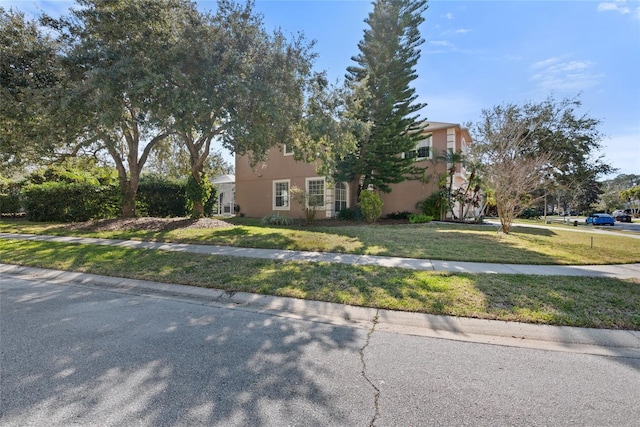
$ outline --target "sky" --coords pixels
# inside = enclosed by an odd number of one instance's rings
[[[551,96],[557,100],[576,97],[583,103],[579,113],[602,121],[599,130],[604,136],[599,153],[618,171],[604,179],[621,174],[640,174],[640,0],[582,1],[431,0],[420,30],[425,41],[421,48],[422,56],[416,68],[419,77],[413,83],[420,101],[428,104],[420,113],[426,120],[466,124],[478,121],[482,110],[507,103],[541,102]],[[325,70],[332,81],[342,81],[353,56],[358,54],[358,43],[367,27],[364,21],[373,9],[370,0],[256,0],[256,10],[262,14],[267,30],[279,28],[286,34],[303,33],[307,39],[316,41],[315,51],[318,55],[315,65],[317,71]],[[19,9],[31,17],[43,12],[56,16],[67,12],[74,2],[62,0],[0,0],[0,7]],[[215,9],[216,1],[198,0],[198,7],[204,11]]]

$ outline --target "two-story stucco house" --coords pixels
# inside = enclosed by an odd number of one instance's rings
[[[304,218],[303,208],[293,201],[291,195],[292,188],[296,187],[304,190],[318,200],[317,219],[332,218],[342,209],[351,208],[348,197],[351,183],[341,182],[335,183],[322,176],[318,176],[316,170],[317,164],[294,161],[293,153],[285,146],[278,148],[274,147],[268,153],[268,160],[251,168],[248,156],[236,156],[236,203],[240,213],[248,217],[262,217],[277,211],[291,218]],[[416,161],[427,167],[427,175],[432,176],[446,174],[447,164],[443,161],[438,161],[438,157],[449,151],[467,153],[468,147],[472,142],[469,132],[458,124],[437,122],[428,122],[425,137],[416,148],[418,155]],[[383,215],[402,211],[417,212],[416,204],[431,195],[437,183],[416,181],[407,181],[392,185],[391,193],[380,193],[383,201]],[[457,168],[453,185],[454,189],[459,187],[467,180],[464,165],[460,164]]]

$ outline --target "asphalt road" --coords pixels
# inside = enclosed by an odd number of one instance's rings
[[[616,221],[615,224],[614,228],[632,232],[639,233],[640,233],[640,223],[636,222],[630,223],[625,223]]]
[[[255,312],[245,308],[220,307],[191,299],[155,294],[134,294],[112,289],[74,284],[55,284],[0,275],[0,426],[84,425],[189,426],[201,425],[240,426],[294,426],[528,425],[637,426],[640,419],[640,358],[602,356],[472,343],[377,331],[374,322],[364,327],[339,326]]]

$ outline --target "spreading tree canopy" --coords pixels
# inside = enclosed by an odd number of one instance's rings
[[[117,170],[123,194],[122,216],[127,217],[135,216],[135,203],[141,172],[153,148],[171,135],[172,112],[162,101],[170,81],[176,60],[174,47],[185,33],[185,29],[199,18],[193,4],[185,0],[77,0],[78,8],[72,10],[71,16],[56,20],[44,18],[52,28],[59,30],[60,38],[66,46],[63,59],[69,70],[71,89],[66,91],[65,120],[79,120],[84,126],[73,141],[76,151],[80,146],[107,151]]]
[[[352,203],[360,191],[371,186],[383,192],[391,191],[390,184],[398,183],[418,175],[420,171],[415,166],[413,151],[418,141],[424,137],[424,122],[419,120],[418,112],[425,105],[416,102],[417,96],[411,84],[418,76],[415,69],[420,57],[419,47],[423,42],[418,27],[423,22],[427,4],[426,0],[375,0],[374,9],[365,21],[369,28],[364,31],[364,36],[358,46],[361,53],[351,59],[357,64],[348,68],[346,79],[352,94],[345,116],[359,125],[355,127],[356,149],[341,162],[338,169],[338,179],[353,182]]]
[[[64,85],[65,75],[58,53],[60,46],[54,39],[42,31],[37,22],[26,19],[23,13],[0,8],[0,162],[3,166],[0,173],[9,173],[11,168],[31,163],[37,160],[51,159],[59,142],[65,139],[65,127],[61,126],[54,113],[58,110],[56,102],[59,98],[58,94]]]
[[[598,181],[599,177],[613,173],[615,170],[604,160],[603,156],[595,156],[602,147],[601,141],[603,137],[599,130],[601,121],[586,114],[579,113],[581,103],[579,99],[565,99],[558,101],[551,98],[546,101],[548,105],[555,105],[557,110],[555,123],[537,131],[537,140],[540,144],[540,150],[553,154],[553,161],[545,172],[545,189],[553,194],[565,209],[585,211],[598,201],[598,197],[602,190],[601,185]]]
[[[595,177],[612,169],[601,158],[593,159],[593,150],[599,148],[600,135],[597,129],[599,122],[585,115],[577,116],[578,101],[569,99],[559,101],[549,98],[539,103],[530,102],[523,105],[507,104],[482,111],[481,121],[475,126],[474,149],[476,158],[484,164],[485,181],[493,193],[504,233],[508,233],[514,218],[532,201],[531,197],[536,190],[550,185],[565,186],[585,200],[594,200],[599,190]]]
[[[67,146],[72,154],[84,149],[107,153],[117,169],[123,193],[123,217],[135,216],[135,199],[143,167],[156,150],[163,151],[177,141],[188,154],[191,179],[196,187],[203,185],[205,167],[213,144],[218,144],[238,154],[249,154],[254,162],[264,159],[269,148],[285,144],[294,148],[298,157],[306,159],[332,153],[335,141],[348,141],[337,118],[338,102],[324,102],[335,99],[323,75],[313,71],[313,44],[300,35],[288,38],[280,30],[269,34],[264,28],[261,16],[254,12],[252,0],[240,5],[231,0],[218,0],[216,13],[200,13],[189,0],[77,0],[78,7],[68,16],[60,19],[42,18],[44,22],[59,33],[59,60],[65,65],[67,86],[61,94],[61,108],[56,109],[56,122],[77,124]],[[202,215],[202,203],[194,201],[194,216]]]
[[[191,25],[176,47],[175,57],[179,59],[178,66],[174,69],[164,103],[171,106],[174,121],[172,127],[189,154],[192,178],[198,185],[202,184],[205,165],[213,144],[220,144],[234,153],[249,154],[254,162],[264,159],[268,148],[282,144],[294,147],[297,138],[308,88],[315,77],[312,68],[314,57],[312,42],[307,42],[301,34],[291,40],[278,30],[271,34],[265,30],[261,16],[253,11],[253,1],[242,5],[229,0],[219,0],[215,14],[202,15],[197,25]],[[194,201],[194,215],[202,215],[202,205]]]

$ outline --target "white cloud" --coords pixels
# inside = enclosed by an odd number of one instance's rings
[[[461,29],[455,30],[455,33],[458,34],[465,34],[470,32],[473,30],[463,28]]]
[[[597,8],[599,12],[608,11],[613,11],[618,12],[622,14],[629,14],[632,10],[626,6],[626,0],[621,1],[611,2],[603,2],[599,4]]]
[[[548,67],[556,63],[562,59],[559,57],[552,57],[532,64],[532,68],[535,69],[539,69]]]
[[[453,15],[452,13],[448,13],[444,16],[449,20],[453,19]]]
[[[534,72],[530,79],[537,85],[538,89],[548,92],[580,92],[598,86],[604,75],[596,73],[593,69],[595,65],[589,61],[584,61],[568,60],[562,57],[553,57],[534,63],[531,67]]]
[[[617,12],[624,15],[630,15],[635,19],[640,20],[640,6],[635,6],[635,8],[628,6],[627,0],[615,0],[617,1],[602,2],[598,4],[597,10],[600,12]]]
[[[430,46],[431,45],[440,46],[452,46],[452,44],[450,42],[442,40],[435,40],[433,41],[429,41]]]

